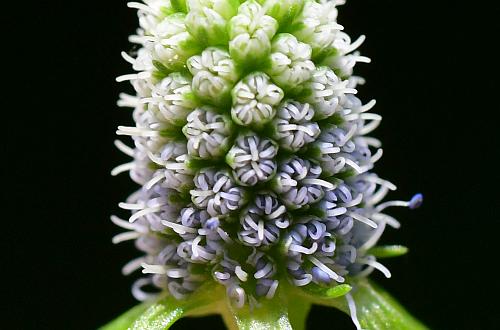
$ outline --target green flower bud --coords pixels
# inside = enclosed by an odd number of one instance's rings
[[[262,61],[270,53],[271,47],[271,40],[278,28],[278,22],[273,18],[265,14],[265,10],[260,4],[253,0],[242,3],[238,11],[238,15],[232,18],[229,25],[229,35],[230,39],[229,46],[229,50],[232,58],[239,63],[250,63],[253,61]]]
[[[228,40],[227,27],[228,20],[236,14],[239,4],[239,0],[188,0],[189,12],[186,18],[186,25],[189,32],[201,45],[226,45]]]
[[[266,10],[266,14],[276,19],[278,22],[281,28],[286,29],[300,13],[303,7],[304,1],[302,0],[259,0],[259,2]]]
[[[228,103],[230,97],[230,93],[239,76],[232,59],[226,51],[213,47],[205,49],[200,55],[193,56],[187,61],[187,66],[193,77],[193,92],[202,100],[217,105],[222,105]]]
[[[185,15],[178,13],[166,17],[153,31],[154,38],[145,46],[153,48],[151,50],[153,59],[160,62],[167,70],[176,71],[181,70],[185,65],[186,60],[191,56],[199,52],[199,46],[192,37],[186,30],[185,19]]]

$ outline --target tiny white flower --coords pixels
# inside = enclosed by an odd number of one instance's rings
[[[274,136],[282,148],[292,151],[297,151],[315,140],[321,132],[318,124],[312,120],[315,114],[313,108],[307,103],[303,104],[295,101],[286,101],[279,106],[276,117],[273,122],[275,129]]]
[[[236,85],[232,91],[233,105],[231,112],[233,120],[238,124],[246,126],[260,126],[272,120],[276,112],[275,106],[279,104],[283,98],[284,94],[283,90],[271,82],[269,78],[266,74],[257,72],[247,76]]]
[[[276,143],[269,139],[261,139],[257,136],[253,134],[247,134],[238,137],[233,146],[226,156],[226,161],[233,169],[234,176],[237,182],[245,186],[253,186],[260,182],[265,182],[272,178],[276,171],[277,165],[275,158],[278,153],[278,147]]]
[[[187,116],[187,124],[184,126],[183,131],[188,140],[187,145],[188,154],[193,157],[205,159],[223,155],[229,146],[229,139],[232,130],[230,120],[225,116],[217,113],[211,108],[206,106],[195,110]]]
[[[218,48],[211,47],[206,49],[199,55],[194,56],[188,59],[187,66],[193,77],[193,90],[200,99],[207,101],[213,104],[217,104],[221,105],[227,102],[231,91],[238,78],[237,70],[235,64],[227,52]]]
[[[183,68],[187,59],[198,52],[198,48],[194,42],[193,38],[186,29],[184,14],[173,14],[164,19],[151,31],[152,37],[144,37],[145,43],[145,47],[151,51],[153,59],[157,61],[167,69],[176,71]]]
[[[270,57],[269,69],[266,71],[281,87],[294,91],[300,91],[303,83],[309,80],[315,69],[314,63],[310,60],[312,49],[309,45],[298,41],[292,34],[279,34],[273,39],[272,46],[272,53]]]
[[[336,22],[338,11],[335,2],[332,1],[323,3],[318,3],[312,0],[305,1],[303,11],[297,20],[301,22],[301,28],[294,33],[298,39],[310,45],[313,50],[313,55],[317,55],[329,47],[335,39],[339,31],[343,30],[343,27]]]
[[[197,173],[194,179],[195,189],[191,190],[192,202],[198,207],[204,209],[212,216],[218,216],[227,215],[232,212],[238,210],[245,202],[243,189],[237,186],[231,177],[227,172],[212,168],[208,168]]]
[[[278,242],[281,229],[287,228],[290,224],[290,219],[286,212],[286,207],[272,194],[259,194],[255,199],[254,203],[242,213],[240,220],[243,229],[237,233],[244,245],[254,246],[257,247],[263,245],[270,245]]]
[[[334,185],[320,178],[322,170],[320,166],[295,156],[284,161],[280,164],[278,172],[274,181],[274,188],[281,196],[284,203],[289,207],[293,209],[302,207],[316,202],[322,198],[325,190],[330,190],[334,188]]]
[[[339,110],[339,105],[341,101],[346,94],[354,94],[358,92],[354,89],[347,87],[348,81],[342,81],[329,67],[319,67],[313,72],[311,80],[309,83],[309,88],[311,93],[306,100],[314,106],[316,113],[316,119],[323,119],[329,117]]]
[[[153,86],[150,98],[145,98],[141,101],[148,104],[148,109],[154,113],[157,119],[169,123],[179,126],[186,124],[186,118],[189,114],[197,105],[191,89],[191,80],[185,75],[177,73],[172,73]]]

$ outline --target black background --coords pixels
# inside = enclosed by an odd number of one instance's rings
[[[114,179],[109,174],[111,168],[127,160],[113,146],[116,125],[131,123],[130,111],[115,107],[118,92],[131,89],[126,84],[116,84],[113,77],[132,71],[120,56],[120,51],[131,48],[126,38],[137,26],[135,11],[126,8],[125,1],[54,1],[21,2],[12,10],[3,9],[4,21],[3,66],[2,108],[4,141],[2,145],[2,274],[2,329],[94,329],[135,304],[129,290],[132,279],[120,275],[120,267],[137,253],[131,244],[112,246],[111,237],[120,231],[109,222],[109,215],[119,211],[117,205],[135,188],[125,173]],[[385,154],[377,166],[377,173],[398,185],[399,189],[389,197],[407,199],[416,191],[425,194],[425,205],[417,211],[396,210],[392,213],[404,224],[400,231],[388,230],[383,242],[404,244],[411,248],[409,255],[386,262],[394,276],[389,280],[373,276],[419,318],[434,329],[496,329],[499,323],[497,296],[498,292],[498,162],[494,159],[498,152],[498,78],[494,71],[499,53],[493,48],[498,41],[498,5],[484,1],[470,2],[466,5],[456,1],[425,2],[393,0],[351,0],[341,9],[339,21],[353,38],[365,33],[368,38],[361,50],[374,61],[370,65],[360,64],[356,72],[368,79],[358,94],[364,100],[377,99],[376,112],[384,116],[383,123],[374,135],[383,141]],[[331,309],[314,308],[308,321],[310,329],[354,329],[348,317]],[[184,319],[173,328],[182,329],[221,329],[222,323],[216,316],[203,322]]]

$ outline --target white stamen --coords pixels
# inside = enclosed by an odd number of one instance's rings
[[[110,218],[113,223],[118,226],[125,229],[130,230],[135,230],[136,228],[136,226],[114,215],[113,214]]]
[[[167,269],[166,266],[160,265],[151,265],[146,263],[142,263],[141,265],[143,268],[142,273],[147,274],[158,274],[162,275],[166,274]]]
[[[361,326],[357,317],[357,315],[356,306],[351,294],[349,293],[348,292],[345,296],[347,301],[349,310],[351,317],[352,320],[357,330],[362,330]]]
[[[116,78],[116,82],[123,82],[129,80],[134,80],[138,79],[138,74],[127,74],[125,75],[119,76]]]
[[[240,267],[239,265],[235,267],[235,273],[236,275],[241,281],[246,282],[248,278],[248,273],[242,270],[241,265]]]
[[[174,278],[181,278],[186,277],[189,273],[184,269],[170,269],[166,271],[166,275],[169,277]]]
[[[139,103],[139,99],[138,97],[129,95],[125,93],[120,93],[119,96],[119,100],[117,101],[117,105],[120,107],[124,107],[135,108],[137,107]]]
[[[152,8],[142,3],[134,2],[128,2],[127,5],[128,8],[131,8],[141,10],[150,14],[155,14]]]
[[[335,189],[335,185],[334,185],[331,183],[324,180],[318,179],[314,179],[310,178],[312,179],[306,179],[302,180],[302,183],[312,185],[317,185],[325,187],[327,190],[331,190]]]
[[[317,249],[318,245],[315,241],[309,249],[299,245],[295,244],[290,244],[289,249],[289,250],[300,253],[307,254],[309,255],[314,253]]]
[[[346,214],[359,221],[364,223],[369,226],[375,229],[376,228],[379,226],[373,221],[368,218],[361,215],[355,212],[347,212]]]
[[[388,181],[377,177],[375,176],[368,176],[364,179],[367,181],[375,183],[388,188],[388,189],[393,191],[397,189],[397,188],[395,185]]]
[[[378,205],[375,209],[375,212],[379,213],[380,212],[386,208],[390,207],[399,206],[404,207],[408,207],[409,203],[408,201],[388,201]]]
[[[122,267],[122,274],[126,276],[141,268],[142,263],[145,261],[145,257],[140,257],[130,261]]]
[[[358,174],[362,174],[364,172],[362,168],[357,164],[355,162],[348,158],[345,158],[345,163],[352,167]]]
[[[258,224],[258,231],[257,229],[259,240],[262,241],[264,240],[264,221],[260,220]]]
[[[188,227],[183,225],[171,222],[166,220],[162,220],[161,223],[170,228],[171,228],[177,233],[181,235],[183,235],[187,233],[197,233],[197,229],[195,228]]]
[[[186,298],[187,294],[180,292],[184,289],[183,288],[179,283],[175,282],[169,282],[167,286],[169,290],[169,291],[175,299],[181,300]]]
[[[273,270],[273,266],[269,261],[265,266],[265,267],[261,269],[254,274],[254,278],[257,279],[263,278],[264,276],[268,276],[272,271]]]
[[[270,287],[266,295],[267,300],[268,299],[272,299],[274,296],[279,284],[279,281],[275,280],[274,280],[272,285]]]
[[[126,232],[115,235],[112,239],[112,243],[115,244],[117,244],[125,241],[132,240],[136,239],[141,236],[141,233],[133,231],[128,231],[130,232]]]
[[[121,202],[120,204],[119,202],[119,207],[126,210],[140,210],[144,208],[146,206],[142,203],[135,204],[133,203],[127,203]]]
[[[346,203],[343,204],[343,207],[348,208],[357,205],[362,201],[363,196],[361,193],[357,195],[356,198],[352,199],[350,202]]]
[[[318,267],[323,271],[328,274],[330,278],[340,283],[344,282],[344,278],[340,276],[332,270],[325,265],[320,261],[314,257],[313,256],[309,256],[308,258],[314,265]]]
[[[368,250],[374,246],[378,241],[383,233],[385,229],[386,223],[384,222],[380,222],[377,229],[373,232],[372,236],[360,247],[359,248],[360,251],[364,251]]]
[[[359,257],[358,262],[369,265],[383,273],[386,278],[390,278],[391,276],[391,274],[389,270],[383,265],[375,260],[374,257],[372,258],[360,258]]]
[[[361,107],[359,111],[361,113],[371,110],[376,104],[376,100],[374,99],[371,100],[371,101]]]
[[[296,279],[294,278],[292,279],[293,283],[297,286],[304,286],[308,284],[312,281],[312,275],[308,274],[305,274],[303,279]]]
[[[126,61],[130,64],[135,65],[136,62],[137,61],[125,52],[123,51],[122,50],[121,55],[125,61]]]
[[[119,126],[117,131],[116,132],[117,135],[139,136],[144,137],[155,137],[159,136],[159,132],[150,129],[135,127],[131,127]]]
[[[222,228],[218,227],[217,230],[217,232],[223,240],[227,243],[232,243],[233,241],[229,236]]]
[[[372,215],[372,217],[373,219],[378,221],[385,222],[392,227],[396,229],[400,228],[401,226],[401,224],[397,220],[390,216],[382,213],[376,213]]]
[[[148,214],[156,212],[160,210],[160,206],[156,206],[154,207],[146,208],[135,213],[129,218],[129,222],[133,223],[134,222],[138,219]]]
[[[230,274],[228,273],[224,273],[216,271],[215,270],[214,275],[215,277],[220,280],[226,280],[230,278]]]
[[[115,146],[122,152],[128,156],[133,157],[134,157],[134,150],[121,141],[119,140],[115,140],[114,143]]]
[[[165,176],[162,172],[161,174],[156,175],[150,180],[144,184],[144,188],[147,190],[150,190],[152,187],[166,177]]]
[[[375,163],[382,157],[383,153],[383,149],[378,149],[376,153],[370,158],[370,162],[373,163]]]
[[[366,36],[364,35],[360,35],[357,40],[349,45],[348,47],[343,50],[343,54],[347,54],[350,53],[360,47],[364,42],[366,38]]]
[[[149,276],[148,278],[141,278],[134,282],[132,286],[132,294],[137,300],[142,301],[149,300],[154,298],[158,295],[146,292],[141,288],[147,285],[151,285],[152,284],[152,280]]]
[[[111,175],[114,176],[116,176],[121,173],[129,171],[135,168],[136,166],[135,162],[131,162],[123,164],[122,164],[116,167],[111,171]]]

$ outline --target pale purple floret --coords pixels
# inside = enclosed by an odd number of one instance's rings
[[[214,279],[220,283],[226,286],[228,296],[237,307],[241,307],[246,303],[255,306],[260,306],[255,296],[251,293],[247,295],[241,286],[252,277],[252,281],[256,281],[255,295],[259,298],[263,296],[268,299],[271,299],[276,291],[279,283],[278,280],[274,279],[277,269],[274,261],[265,254],[253,248],[245,261],[240,262],[230,258],[226,253],[219,263],[219,267],[213,273]]]
[[[274,186],[274,190],[278,192],[282,201],[290,208],[300,208],[306,205],[312,204],[320,200],[323,196],[325,191],[334,188],[333,184],[319,178],[323,170],[320,165],[304,159],[295,156],[282,162],[279,167],[278,172],[275,178]]]
[[[218,170],[214,168],[208,168],[198,172],[194,178],[195,188],[191,192],[192,201],[198,208],[207,210],[208,214],[212,216],[223,216],[240,209],[244,202],[244,190],[240,187],[237,186],[232,177],[228,172]]]
[[[277,243],[280,237],[280,233],[290,225],[290,219],[286,212],[286,207],[280,203],[276,197],[269,194],[261,194],[256,196],[254,203],[244,211],[242,213],[240,220],[242,230],[238,232],[238,237],[243,244],[256,247],[263,245],[271,245]]]

